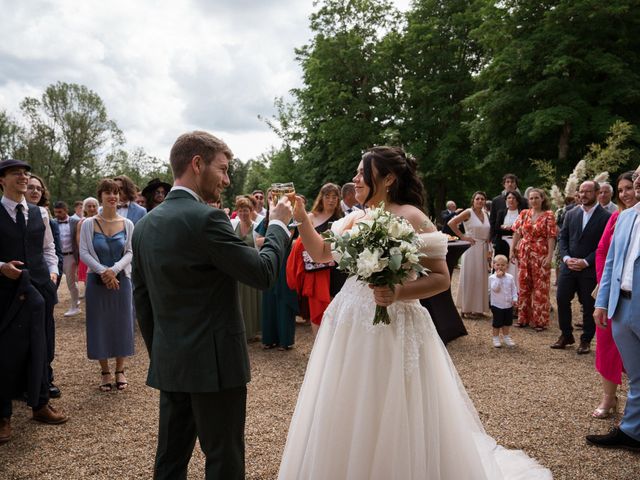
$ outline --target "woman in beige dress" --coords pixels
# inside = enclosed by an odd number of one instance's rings
[[[460,270],[460,278],[456,302],[462,313],[463,319],[472,316],[483,316],[488,307],[488,284],[489,262],[491,257],[490,228],[488,216],[485,210],[486,196],[485,192],[477,191],[472,195],[472,206],[459,214],[448,222],[449,227],[462,240],[467,241],[472,245],[462,256],[462,262]],[[459,229],[460,222],[464,224],[465,235]]]
[[[254,341],[260,332],[261,310],[262,297],[260,291],[254,288],[238,282],[239,295],[245,324],[246,336],[248,341]],[[242,196],[237,198],[235,208],[237,212],[237,218],[231,220],[232,227],[239,238],[243,240],[248,246],[255,247],[254,231],[257,224],[252,220],[253,204],[249,197]]]

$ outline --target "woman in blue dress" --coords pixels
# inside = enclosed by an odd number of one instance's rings
[[[134,319],[132,303],[131,266],[132,256],[131,239],[134,225],[131,221],[117,214],[119,188],[117,183],[110,179],[104,179],[98,185],[97,196],[102,206],[102,210],[98,215],[86,219],[81,226],[80,245],[80,257],[89,269],[86,286],[86,312],[87,350],[88,358],[100,361],[102,377],[99,389],[105,392],[112,391],[113,378],[109,366],[108,360],[115,357],[115,387],[119,390],[125,390],[128,385],[125,373],[125,358],[134,354]]]

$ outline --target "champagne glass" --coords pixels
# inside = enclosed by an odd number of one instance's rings
[[[293,207],[295,206],[296,198],[296,194],[295,187],[293,182],[287,182],[283,183],[275,183],[271,185],[272,196],[275,196],[275,202],[279,201],[282,196],[286,195],[289,199]],[[289,227],[296,227],[300,225],[300,223],[294,220],[289,224]]]

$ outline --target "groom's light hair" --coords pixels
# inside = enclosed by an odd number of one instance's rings
[[[170,154],[170,164],[174,178],[178,179],[184,174],[194,156],[198,155],[202,158],[206,165],[210,164],[218,153],[223,153],[230,161],[234,156],[225,142],[206,132],[202,131],[195,131],[181,134],[173,145]]]

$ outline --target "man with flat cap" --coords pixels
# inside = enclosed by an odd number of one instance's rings
[[[226,480],[244,479],[244,435],[247,387],[250,376],[245,330],[238,294],[238,281],[259,289],[266,289],[274,284],[284,258],[289,236],[287,225],[291,217],[291,205],[285,197],[271,207],[269,225],[260,251],[246,245],[235,233],[225,212],[206,203],[218,201],[222,190],[229,186],[228,167],[233,155],[224,142],[206,132],[196,131],[180,135],[171,149],[170,160],[175,182],[165,201],[157,206],[137,223],[133,236],[133,271],[134,297],[140,329],[150,356],[147,384],[160,390],[159,431],[154,473],[156,479],[186,479],[188,465],[197,437],[206,458],[206,478]]]
[[[34,420],[50,424],[60,424],[69,420],[66,415],[49,404],[48,356],[53,354],[47,350],[47,338],[52,335],[53,308],[57,300],[55,285],[58,273],[58,261],[49,222],[44,222],[39,207],[28,204],[25,198],[31,168],[26,162],[11,159],[0,162],[0,188],[3,192],[0,209],[0,444],[11,439],[12,399],[27,391],[27,404],[32,407]]]

